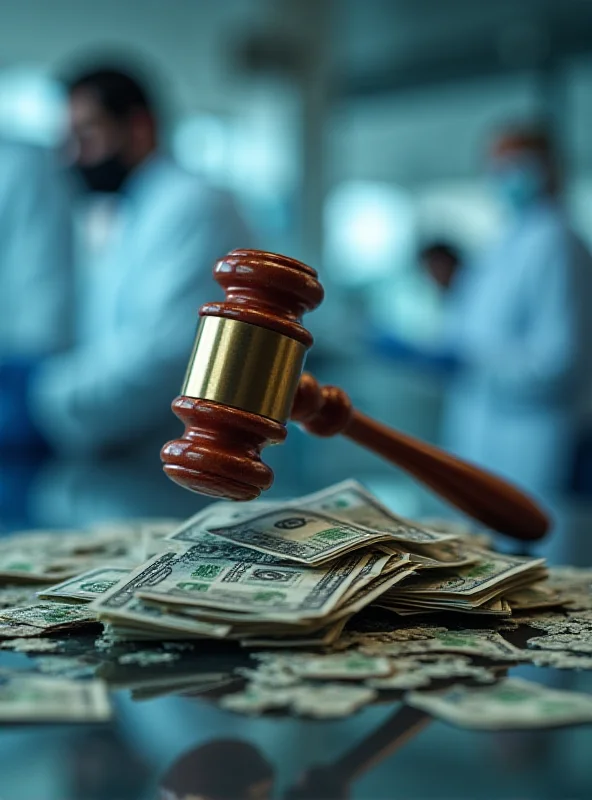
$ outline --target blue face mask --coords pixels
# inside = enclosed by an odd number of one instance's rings
[[[502,203],[513,211],[518,212],[525,210],[544,196],[546,184],[546,175],[543,166],[537,159],[524,158],[506,163],[492,172],[491,181],[494,191]]]

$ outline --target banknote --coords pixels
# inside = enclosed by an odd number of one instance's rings
[[[531,661],[534,665],[542,667],[551,667],[559,669],[584,670],[592,670],[592,655],[581,655],[567,651],[541,651],[531,653]]]
[[[0,580],[15,582],[46,583],[77,574],[80,570],[81,559],[51,556],[48,554],[36,553],[16,548],[10,552],[0,552]]]
[[[552,608],[560,606],[562,602],[561,594],[556,590],[543,583],[539,583],[514,590],[506,593],[505,598],[510,605],[513,611],[522,611],[528,609],[535,609]]]
[[[147,604],[133,594],[127,594],[124,604],[120,602],[121,598],[118,594],[113,602],[103,597],[93,602],[91,606],[98,618],[114,627],[114,633],[123,639],[169,639],[171,634],[176,634],[180,637],[193,638],[210,638],[217,639],[226,637],[232,629],[228,625],[193,619],[173,614],[157,605]]]
[[[4,621],[0,620],[0,639],[1,641],[20,638],[41,636],[44,629],[36,626],[9,621]]]
[[[558,633],[539,637],[530,638],[527,643],[529,648],[554,651],[561,651],[575,653],[588,654],[592,655],[592,634],[587,635],[568,633],[562,634]]]
[[[544,563],[544,559],[528,559],[487,551],[477,551],[480,557],[478,563],[458,569],[454,575],[441,576],[432,574],[419,576],[411,585],[406,586],[402,593],[406,595],[422,595],[437,594],[441,599],[448,595],[457,596],[468,596],[480,593],[508,581],[522,573],[530,571]]]
[[[112,712],[105,684],[97,680],[74,681],[29,674],[25,673],[6,678],[0,684],[0,723],[77,722],[103,722],[110,719]]]
[[[506,641],[499,633],[486,629],[478,630],[452,631],[448,630],[438,631],[428,638],[412,639],[401,641],[373,641],[369,636],[361,647],[363,652],[372,655],[387,655],[395,657],[426,653],[454,653],[480,657],[498,661],[513,661],[517,662],[529,660],[528,656],[523,651]]]
[[[30,605],[36,602],[38,597],[39,585],[22,584],[22,585],[11,585],[0,587],[0,609],[26,605]]]
[[[199,547],[192,547],[183,553],[161,554],[146,566],[141,574],[130,578],[139,597],[165,600],[186,605],[191,604],[242,611],[261,611],[267,619],[279,619],[288,616],[306,618],[326,615],[337,605],[364,567],[369,558],[368,554],[353,554],[337,561],[333,561],[325,567],[309,568],[295,564],[279,565],[264,563],[204,558]]]
[[[309,679],[360,680],[383,677],[392,674],[394,667],[391,660],[383,656],[370,656],[354,651],[322,655],[308,655],[291,657],[290,669],[298,676]]]
[[[592,722],[592,698],[588,695],[558,690],[517,678],[508,678],[485,688],[457,685],[435,692],[410,692],[404,697],[407,704],[427,712],[441,720],[466,728],[489,730],[544,728],[588,722]]]
[[[388,538],[388,533],[372,531],[354,524],[339,521],[327,515],[297,507],[284,507],[277,509],[259,511],[247,517],[243,514],[233,518],[234,511],[226,504],[207,517],[199,517],[197,522],[188,523],[189,530],[179,530],[169,537],[170,541],[188,541],[206,527],[207,531],[234,544],[266,553],[280,559],[294,561],[312,566],[319,565],[352,550],[362,548]]]
[[[57,639],[44,638],[40,637],[40,631],[35,628],[37,636],[28,638],[16,638],[0,641],[0,649],[11,650],[18,652],[40,653],[55,652],[59,652],[63,646],[63,642]]]
[[[351,616],[358,613],[364,608],[375,601],[387,592],[394,586],[402,581],[407,577],[414,574],[414,570],[412,566],[404,566],[394,573],[390,572],[377,578],[369,585],[348,598],[329,618],[331,620],[339,619],[345,616]]]
[[[456,538],[456,533],[431,530],[396,515],[374,497],[362,484],[354,480],[346,480],[314,494],[301,498],[293,504],[299,508],[321,512],[344,522],[363,527],[369,530],[387,532],[390,539],[405,543],[420,544],[438,543]]]
[[[304,683],[279,689],[267,687],[254,683],[247,686],[243,691],[223,697],[219,704],[225,709],[244,714],[259,714],[265,711],[281,708],[290,708],[293,713],[303,716],[328,719],[346,717],[372,702],[377,697],[377,692],[369,687],[350,685],[342,683],[323,683],[319,685]]]
[[[103,593],[119,582],[123,576],[130,572],[130,568],[105,566],[93,569],[83,573],[74,578],[69,579],[61,583],[39,591],[38,596],[43,599],[57,600],[61,599],[76,600],[87,602],[94,600],[97,596]]]
[[[34,627],[42,630],[68,628],[96,622],[96,615],[86,607],[77,604],[42,602],[33,605],[0,610],[0,620],[7,622]]]
[[[204,527],[208,519],[216,519],[201,512],[189,520],[183,526],[167,537],[167,544],[171,543],[174,546],[180,546],[185,549],[190,546],[199,546],[204,557],[216,559],[227,559],[240,560],[246,562],[253,562],[275,564],[281,561],[279,557],[253,548],[240,545],[210,533]],[[230,504],[214,504],[228,506]]]
[[[371,583],[385,573],[390,574],[399,570],[409,561],[409,555],[386,555],[376,551],[371,551],[367,562],[356,577],[345,594],[342,599],[342,603],[345,603]]]

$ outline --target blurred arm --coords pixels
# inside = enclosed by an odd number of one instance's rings
[[[415,343],[397,336],[395,334],[380,332],[371,337],[370,345],[375,352],[401,364],[407,365],[417,369],[444,375],[452,373],[458,365],[458,360],[455,353],[446,349],[437,349],[433,346],[427,346],[423,347]]]

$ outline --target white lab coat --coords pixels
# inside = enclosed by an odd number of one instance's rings
[[[450,307],[449,337],[464,366],[452,387],[445,412],[444,443],[454,452],[511,479],[543,498],[562,493],[568,487],[574,452],[592,372],[592,258],[569,228],[559,208],[549,201],[530,209],[513,225],[501,242],[461,278]]]
[[[68,345],[71,336],[72,232],[68,192],[52,152],[35,147],[0,139],[0,358],[32,357],[54,351]]]
[[[150,445],[156,454],[168,435],[179,435],[180,425],[169,410],[171,401],[180,390],[198,320],[197,311],[201,303],[221,296],[211,274],[214,261],[233,248],[249,246],[249,236],[230,194],[208,187],[202,180],[187,173],[167,158],[156,155],[138,169],[126,185],[114,237],[90,275],[84,275],[80,283],[77,347],[68,352],[45,361],[30,390],[30,411],[38,427],[59,452],[91,453],[129,448],[132,443]]]

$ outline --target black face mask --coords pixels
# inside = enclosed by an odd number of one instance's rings
[[[131,171],[129,168],[122,163],[118,155],[115,155],[94,165],[77,165],[76,170],[82,179],[88,190],[92,192],[103,193],[115,193],[119,191]]]

